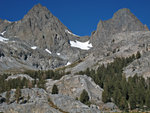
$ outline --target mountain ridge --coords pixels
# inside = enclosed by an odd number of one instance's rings
[[[137,95],[133,96],[133,92],[140,89],[141,83],[144,83],[143,89],[148,92],[146,81],[150,75],[150,32],[146,26],[142,24],[138,18],[128,9],[124,8],[117,11],[110,20],[101,21],[98,23],[96,31],[92,33],[91,37],[85,36],[81,37],[74,34],[56,17],[45,7],[40,4],[37,4],[20,20],[16,22],[10,22],[6,20],[0,20],[0,77],[2,82],[0,82],[0,111],[11,113],[9,111],[25,113],[40,110],[37,112],[45,113],[58,112],[83,112],[87,113],[92,112],[96,113],[103,112],[120,112],[119,108],[125,110],[130,110],[130,106],[131,106],[136,109],[136,105],[132,106],[132,101],[135,101]],[[134,83],[130,84],[134,80],[133,75],[140,84],[137,88],[132,87]],[[80,101],[83,90],[87,98],[85,102]],[[138,97],[143,97],[146,101],[146,98],[145,93],[138,92]],[[16,92],[18,92],[19,88],[21,88],[20,92],[22,93],[20,97],[16,98]],[[145,109],[144,105],[150,105],[139,100],[139,104]],[[57,94],[53,94],[53,86],[56,85]],[[9,92],[10,89],[10,102],[8,102]],[[127,79],[131,79],[129,85]],[[134,84],[138,85],[138,82]],[[125,94],[121,93],[125,91]],[[7,100],[7,104],[5,100]]]

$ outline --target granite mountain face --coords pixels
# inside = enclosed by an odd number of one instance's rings
[[[12,61],[14,58],[12,55],[20,57],[16,59],[20,62],[14,61],[18,64],[17,65],[21,62],[23,63],[22,67],[21,64],[19,67],[24,68],[33,69],[33,68],[42,69],[49,69],[54,68],[65,65],[69,62],[73,62],[84,56],[88,53],[85,51],[80,50],[82,49],[72,48],[70,45],[70,40],[73,40],[78,37],[75,35],[64,25],[54,16],[52,14],[47,8],[42,6],[40,4],[36,5],[26,14],[22,20],[14,22],[10,22],[1,20],[0,26],[0,32],[3,33],[3,37],[7,37],[9,40],[15,40],[14,43],[17,43],[17,45],[12,43],[12,41],[7,41],[10,45],[7,44],[2,45],[4,46],[8,46],[8,48],[7,52],[3,54],[9,54],[8,51],[12,53],[11,57]],[[5,65],[9,68],[18,68],[18,67],[10,63],[6,64],[2,64]],[[21,59],[25,59],[21,57],[26,57],[25,61]],[[15,48],[9,48],[10,46],[11,45]],[[33,48],[31,51],[31,47],[35,48],[33,52]],[[51,55],[47,55],[44,53],[47,53]],[[16,47],[17,51],[14,50]],[[25,45],[23,46],[19,47],[21,46],[19,45]],[[35,53],[37,53],[36,55],[35,57]],[[22,49],[19,48],[24,48]],[[3,51],[5,50],[0,50]],[[20,55],[17,54],[22,54]]]
[[[122,73],[126,78],[136,76],[143,76],[146,80],[150,75],[150,32],[147,26],[141,23],[139,19],[126,8],[118,10],[111,19],[103,21],[102,20],[98,23],[96,31],[92,32],[92,36],[85,36],[81,37],[74,34],[56,17],[45,7],[37,3],[20,21],[12,22],[0,19],[0,73],[11,73],[12,75],[7,78],[15,79],[24,77],[30,81],[35,80],[35,82],[40,81],[40,79],[47,78],[44,83],[45,89],[37,88],[38,84],[34,84],[36,88],[23,88],[21,91],[23,95],[24,99],[21,99],[17,104],[14,95],[15,89],[11,90],[10,104],[6,104],[5,100],[6,98],[6,92],[0,94],[0,111],[8,113],[10,112],[25,113],[34,111],[43,113],[68,112],[74,113],[78,112],[91,113],[91,112],[98,113],[102,111],[120,111],[118,107],[113,102],[104,103],[102,100],[102,96],[104,89],[95,83],[100,78],[93,78],[87,75],[91,72],[87,71],[86,75],[82,75],[86,69],[97,70],[99,66],[107,67],[107,65],[115,61],[115,58],[125,58],[137,55],[138,51],[140,53],[140,57],[136,58],[128,65],[122,68]],[[54,70],[54,72],[50,71],[50,75],[54,75],[55,72],[60,71],[64,73],[63,77],[52,80],[45,77],[47,73],[42,74],[43,78],[33,78],[36,76],[30,76],[22,73],[27,70],[41,70],[45,71],[50,69]],[[91,106],[90,107],[78,101],[83,90],[84,88],[88,93]],[[53,85],[57,85],[59,90],[59,94],[53,95],[51,93]],[[35,74],[39,75],[40,72]],[[29,95],[30,99],[26,96]]]
[[[54,16],[52,14],[47,8],[42,6],[39,4],[37,5],[36,5],[26,14],[22,20],[13,23],[9,26],[6,27],[7,31],[4,36],[9,37],[18,37],[22,40],[25,40],[26,42],[30,42],[32,45],[37,46],[41,48],[53,50],[53,49],[56,50],[62,49],[62,45],[68,44],[67,40],[69,40],[69,36],[65,32],[65,30],[68,30],[66,26],[65,26]],[[57,48],[55,47],[57,44]]]
[[[97,46],[95,45],[106,43],[106,41],[110,40],[114,40],[110,37],[112,37],[112,35],[123,32],[141,31],[148,31],[148,30],[147,26],[142,24],[136,17],[137,16],[133,16],[135,15],[131,13],[129,9],[124,8],[119,10],[115,13],[114,14],[112,18],[113,19],[111,19],[104,21],[100,20],[100,22],[98,24],[97,29],[93,35],[92,34],[92,39],[93,45]]]

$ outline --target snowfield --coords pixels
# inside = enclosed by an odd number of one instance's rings
[[[52,52],[47,49],[44,50],[50,54],[52,54]]]
[[[34,47],[32,47],[30,48],[34,50],[38,48],[36,46],[32,46]]]
[[[0,41],[3,42],[10,40],[1,36],[0,37]]]
[[[3,35],[4,35],[6,31],[5,31],[1,33],[0,34]]]
[[[57,53],[58,57],[60,54],[61,53]]]
[[[71,47],[74,47],[79,48],[83,50],[88,50],[93,47],[91,43],[89,43],[89,41],[84,42],[76,41],[70,41]]]

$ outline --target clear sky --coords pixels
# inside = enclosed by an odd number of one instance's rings
[[[134,13],[143,24],[147,24],[147,25],[150,29],[150,0],[0,0],[0,18],[2,19],[6,19],[10,21],[16,21],[22,19],[23,17],[34,5],[39,3],[46,7],[65,25],[74,33],[81,36],[87,35],[91,35],[91,32],[95,30],[100,19],[102,20],[106,20],[112,17],[115,12],[119,9],[124,8],[129,8],[133,14]]]

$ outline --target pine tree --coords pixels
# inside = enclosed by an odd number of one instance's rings
[[[146,93],[146,96],[145,103],[148,108],[150,108],[150,91],[149,89]]]
[[[58,94],[58,90],[57,85],[54,84],[52,90],[52,94]]]
[[[141,56],[140,52],[138,51],[136,55],[136,57],[138,60]]]
[[[9,101],[11,94],[10,96],[10,91],[7,91],[6,94],[6,99],[7,105],[9,102]]]
[[[80,101],[85,104],[89,102],[89,96],[86,90],[84,89],[81,94],[80,97]]]
[[[128,111],[128,105],[126,100],[125,97],[121,97],[119,104],[119,108],[122,110]]]
[[[30,97],[29,93],[27,99],[29,102]]]
[[[130,108],[132,110],[136,108],[136,97],[134,93],[132,94],[131,94],[129,98]]]
[[[17,101],[18,104],[19,101],[20,96],[21,98],[21,91],[19,87],[18,87],[15,92],[15,97]]]

